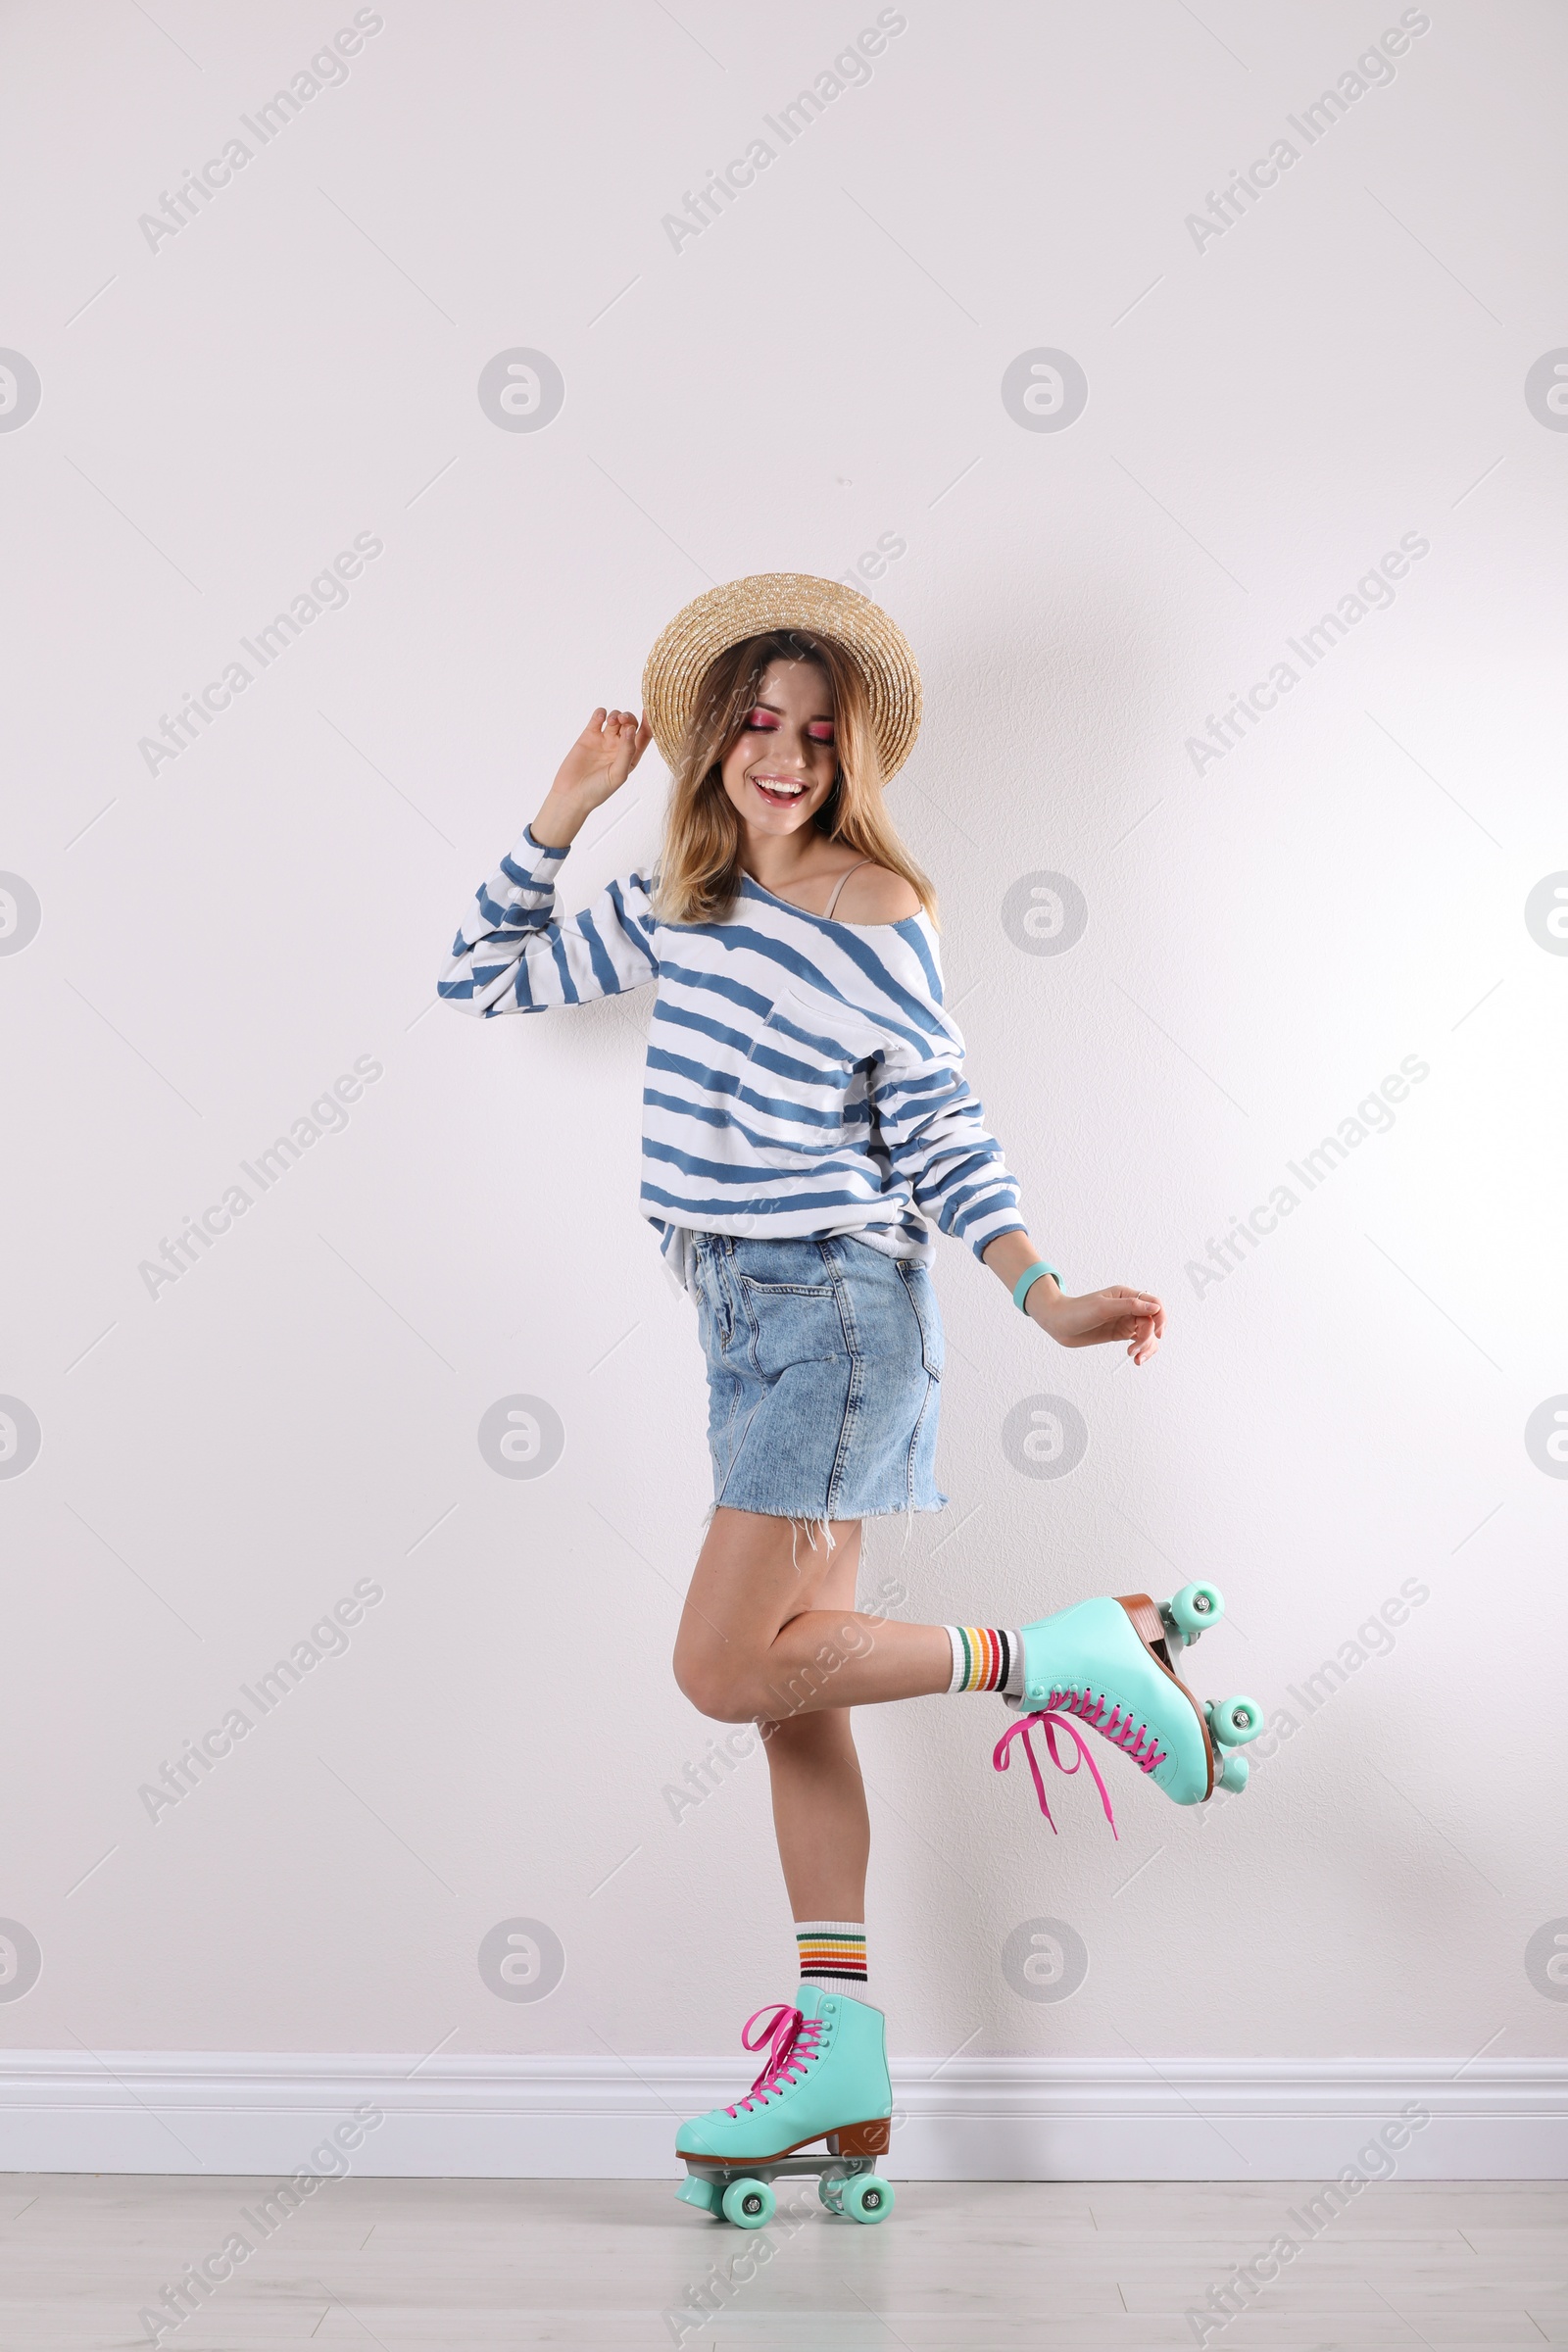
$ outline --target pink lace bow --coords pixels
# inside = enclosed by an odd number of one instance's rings
[[[783,2003],[757,2011],[743,2029],[742,2047],[753,2052],[768,2046],[760,2071],[747,2095],[724,2111],[731,2117],[796,2081],[804,2070],[804,2062],[814,2055],[821,2031],[821,2021],[806,2019],[797,2007]],[[755,2039],[751,2028],[765,2020]]]
[[[1040,1767],[1032,1744],[1031,1733],[1034,1726],[1043,1725],[1051,1760],[1057,1769],[1070,1775],[1086,1763],[1099,1790],[1104,1814],[1119,1842],[1111,1804],[1102,1780],[1076,1725],[1066,1716],[1047,1709],[1019,1718],[998,1741],[993,1756],[994,1770],[1004,1771],[1010,1766],[1009,1743],[1020,1736],[1032,1775],[1041,1810],[1055,1835],[1057,1830],[1051,1813]],[[1071,1764],[1064,1762],[1057,1748],[1056,1733],[1058,1726],[1073,1738],[1077,1753]]]

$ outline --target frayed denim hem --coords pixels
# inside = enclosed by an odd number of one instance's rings
[[[788,1520],[792,1527],[792,1564],[799,1572],[798,1544],[801,1532],[805,1531],[809,1548],[813,1553],[817,1548],[817,1530],[821,1531],[829,1557],[836,1547],[831,1522],[825,1515],[770,1511],[752,1514]],[[899,1516],[905,1519],[905,1533],[901,1552],[906,1548],[914,1514],[933,1515],[947,1508],[950,1497],[944,1496],[940,1501],[927,1504],[907,1503],[853,1513],[839,1513],[840,1523],[856,1523]],[[702,1525],[705,1539],[720,1502],[716,1499],[708,1506]],[[748,1508],[752,1506],[727,1505],[721,1507]]]

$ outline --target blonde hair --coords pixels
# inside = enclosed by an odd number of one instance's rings
[[[655,918],[683,925],[724,920],[734,906],[741,883],[742,819],[722,784],[721,763],[740,737],[769,666],[780,660],[811,662],[825,674],[831,693],[839,765],[835,785],[811,820],[818,831],[908,881],[934,924],[937,901],[933,885],[904,846],[886,813],[880,766],[863,677],[853,657],[836,640],[809,631],[780,630],[744,639],[715,658],[703,678],[676,763],[653,892]]]

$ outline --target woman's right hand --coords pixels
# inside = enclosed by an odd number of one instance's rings
[[[617,791],[640,759],[653,735],[650,724],[629,712],[601,707],[596,710],[563,761],[545,803],[530,828],[536,842],[545,847],[567,847],[590,813]]]

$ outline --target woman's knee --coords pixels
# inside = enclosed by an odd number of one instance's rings
[[[727,1662],[713,1655],[708,1646],[677,1640],[673,1661],[674,1680],[684,1696],[703,1715],[714,1721],[738,1723],[752,1720],[757,1711],[748,1687]]]

